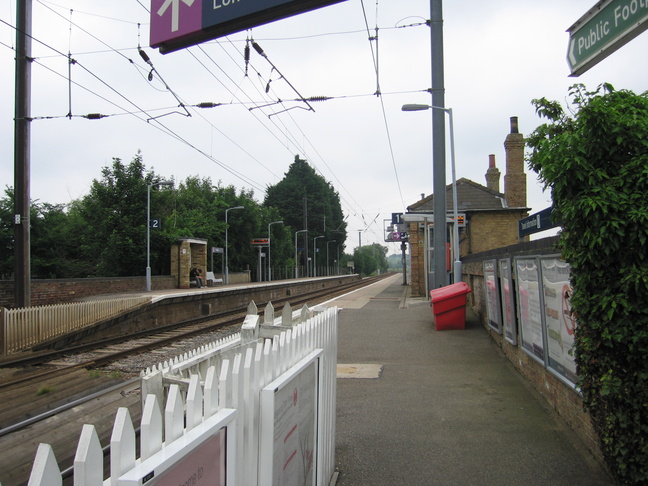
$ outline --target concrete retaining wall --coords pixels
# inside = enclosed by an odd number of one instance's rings
[[[202,316],[206,316],[225,310],[245,310],[252,299],[258,304],[292,296],[296,296],[319,289],[330,288],[359,279],[359,275],[349,275],[303,280],[290,280],[266,283],[265,285],[253,285],[237,287],[216,287],[205,289],[196,289],[178,293],[171,293],[143,307],[114,318],[104,320],[77,332],[51,340],[38,347],[40,348],[57,348],[65,346],[89,336],[97,339],[115,337],[131,332],[154,328]]]

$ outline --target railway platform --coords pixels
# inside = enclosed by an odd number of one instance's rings
[[[401,276],[397,275],[337,300],[334,304],[341,307],[338,335],[338,371],[336,449],[337,486],[391,485],[496,486],[518,485],[587,486],[615,484],[604,469],[568,428],[535,393],[498,349],[473,314],[468,312],[465,330],[435,331],[428,299],[409,298]]]
[[[418,485],[453,485],[601,486],[614,484],[602,465],[586,450],[577,437],[530,387],[502,354],[472,313],[468,312],[465,330],[435,331],[428,299],[409,297],[409,287],[401,285],[402,276],[398,274],[329,301],[326,305],[339,307],[336,448],[336,473],[331,486]],[[207,292],[211,290],[192,289],[188,291],[159,291],[160,296]],[[24,440],[35,446],[27,453],[31,458],[39,439],[24,435]],[[60,427],[78,437],[79,425]],[[95,423],[94,415],[88,411],[83,423]],[[0,466],[0,483],[11,484],[5,481]],[[7,437],[9,447],[15,448],[15,442]],[[67,419],[52,417],[60,425]],[[133,398],[126,393],[124,400]]]

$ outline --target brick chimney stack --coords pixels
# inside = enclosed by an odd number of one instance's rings
[[[494,154],[489,154],[489,167],[485,175],[486,180],[488,188],[497,192],[500,192],[500,178],[501,174],[500,170],[496,167],[495,156]]]
[[[506,173],[504,179],[504,192],[508,207],[527,207],[526,174],[524,170],[524,136],[518,132],[518,117],[511,117],[510,122],[510,131],[505,140],[504,144],[506,155]]]

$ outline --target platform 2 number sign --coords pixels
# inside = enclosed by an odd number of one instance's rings
[[[159,218],[155,218],[150,220],[150,228],[153,229],[157,229],[161,228],[161,221]]]

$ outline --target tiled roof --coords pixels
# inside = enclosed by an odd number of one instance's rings
[[[456,181],[457,187],[457,191],[458,211],[494,210],[507,208],[506,202],[504,194],[493,190],[465,178],[462,178]],[[433,212],[434,195],[430,195],[411,205],[406,209],[410,212]],[[453,201],[452,184],[446,185],[446,206],[448,211],[453,210]]]

